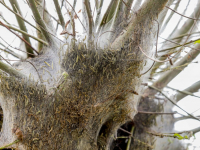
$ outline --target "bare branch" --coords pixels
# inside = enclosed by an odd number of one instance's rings
[[[191,30],[192,26],[195,22],[194,20],[190,19],[188,19],[178,31],[177,29],[174,33],[173,31],[172,34],[167,38],[173,38],[183,34],[186,34]],[[199,10],[200,6],[200,1],[198,1],[198,2],[195,9],[191,15],[192,16],[196,16],[194,17],[199,18],[200,14],[200,8]],[[180,41],[182,40],[181,38]],[[178,40],[177,42],[179,42]]]
[[[193,134],[195,134],[199,132],[200,132],[200,127],[196,128],[189,131],[193,132]]]
[[[186,36],[190,36],[195,34],[199,34],[200,32],[192,32],[194,33],[183,34],[173,38],[169,38],[168,40],[174,40],[185,37]]]
[[[133,0],[127,0],[126,6],[124,10],[124,14],[123,17],[124,15],[127,20],[129,15],[130,15],[130,11],[133,3],[135,1]],[[140,0],[140,2],[141,2],[141,1]],[[136,1],[136,3],[137,3],[137,2]]]
[[[20,15],[17,13],[16,13],[11,9],[4,3],[1,1],[0,2],[0,3],[4,6],[10,11],[16,15],[27,23],[38,31],[41,32],[39,28],[36,27],[26,20]]]
[[[1,45],[5,48],[4,49],[0,48],[0,50],[12,55],[13,56],[20,59],[21,57],[21,56],[11,50],[1,43],[0,44]]]
[[[21,33],[36,40],[41,43],[46,45],[47,47],[48,45],[48,43],[47,42],[43,40],[33,36],[34,35],[31,35],[26,32],[24,32],[24,31],[14,27],[10,25],[5,25],[8,27],[11,29],[12,29]],[[32,53],[27,52],[30,54]]]
[[[172,33],[173,35],[174,31],[175,33],[178,28],[180,23],[181,23],[183,16],[181,16],[179,20],[174,29],[169,36],[170,38]],[[185,14],[187,10],[190,3],[190,0],[188,0],[188,3],[185,9],[182,14]],[[172,10],[172,12],[173,12],[173,11]]]
[[[197,82],[193,84],[187,88],[183,90],[183,91],[176,94],[176,101],[178,102],[179,101],[188,95],[190,95],[194,96],[195,95],[191,93],[199,92],[198,91],[200,88],[200,81]]]
[[[65,23],[64,18],[61,11],[61,8],[60,8],[58,0],[53,0],[54,2],[54,4],[56,8],[57,14],[59,18],[61,24],[64,29]]]
[[[14,76],[20,78],[25,78],[25,75],[16,70],[8,65],[0,61],[0,69],[4,71],[12,76]]]
[[[132,137],[130,137],[134,135],[133,134],[135,128],[136,127],[132,126],[131,130],[130,134],[131,132],[131,136],[130,136],[128,141],[127,144],[126,150],[130,150],[131,141]]]
[[[197,49],[190,46],[187,46],[187,44],[185,43],[184,44],[179,44],[178,42],[174,42],[174,41],[160,37],[161,39],[163,39],[174,44],[177,44],[179,47],[187,47],[193,49],[194,50],[200,51],[200,49]],[[192,41],[190,41],[190,42],[195,42],[196,40],[192,40]],[[190,36],[191,34],[187,34],[187,36]],[[158,51],[158,53],[161,53],[162,51]],[[166,58],[166,54],[164,54],[165,56],[163,56],[164,57]],[[188,43],[189,44],[189,42]],[[161,56],[162,57],[162,56]]]
[[[15,141],[2,147],[0,147],[0,150],[3,149],[7,148],[8,147],[13,145],[14,144],[18,143],[20,141],[18,140]]]
[[[161,30],[161,33],[164,31],[168,23],[174,14],[174,12],[172,10],[166,21],[164,22],[166,23],[162,26]],[[175,12],[177,10],[179,5],[181,1],[182,0],[178,0],[178,1],[175,6],[174,8]]]
[[[167,6],[164,6],[167,8],[180,15],[186,18],[194,20],[200,20],[200,19],[197,19],[189,17],[186,16],[181,14]]]
[[[187,119],[193,119],[189,116],[184,116],[182,117],[174,118],[174,120],[175,122]],[[194,117],[200,118],[200,116],[196,116]]]
[[[160,62],[161,63],[169,61],[174,57],[176,56],[174,56],[171,58],[166,60],[160,61],[162,60],[157,60],[153,58],[152,58],[145,53],[143,49],[139,46],[139,48],[144,55],[148,58],[156,62]],[[177,51],[177,53],[178,53],[178,52]]]
[[[84,2],[83,2],[85,5],[86,10],[87,14],[88,22],[89,28],[88,26],[89,31],[88,36],[88,41],[89,43],[92,39],[92,37],[94,26],[94,24],[92,15],[91,8],[89,0],[84,0]]]
[[[157,136],[161,138],[166,137],[178,138],[178,139],[180,138],[176,135],[179,134],[188,133],[189,135],[189,137],[187,136],[182,137],[182,138],[187,139],[189,139],[192,135],[191,129],[190,131],[186,131],[173,133],[157,133],[154,131],[146,131],[147,133],[152,135]]]
[[[174,63],[174,67],[182,66],[182,65],[184,66],[180,69],[176,70],[171,70],[164,73],[159,77],[159,79],[154,82],[153,86],[154,86],[161,89],[163,88],[173,79],[186,67],[188,66],[183,64],[189,63],[188,64],[193,60],[199,55],[200,51],[195,50],[191,50],[189,54],[185,55],[182,59],[175,64]],[[200,44],[196,44],[195,48],[198,49],[200,49]]]
[[[69,0],[65,0],[69,5],[72,9],[76,15],[77,16],[78,16],[75,10],[72,5],[67,1]],[[86,31],[87,31],[86,28],[81,21],[79,17],[78,18],[78,19],[82,25],[85,30]]]
[[[181,48],[183,46],[185,47],[189,47],[184,45],[187,41],[184,42],[184,44],[180,44],[180,43],[183,39],[181,38],[177,40],[175,41],[177,42],[173,42],[169,40],[169,38],[173,38],[183,34],[185,34],[192,31],[191,28],[195,27],[194,26],[194,22],[195,24],[194,20],[192,20],[188,19],[184,25],[183,26],[183,27],[178,30],[178,28],[176,31],[172,32],[170,36],[169,35],[168,40],[166,38],[166,41],[170,41],[170,42],[174,44],[170,44],[171,46],[171,47],[175,48],[178,44]],[[190,16],[196,16],[198,18],[200,14],[200,1],[198,1],[197,7],[195,9],[192,15]],[[157,68],[163,64],[161,63],[155,63],[154,67],[152,71],[152,76],[153,74]],[[163,56],[158,59],[163,60],[167,59],[167,58],[170,54],[168,53],[168,54],[163,57]],[[167,48],[168,50],[168,46],[167,47],[165,43],[164,45],[163,43],[162,49],[166,49],[166,46]],[[189,33],[187,38],[191,35]],[[176,59],[173,59],[173,61],[176,61]],[[179,49],[179,52],[181,49],[183,48]],[[197,48],[196,50],[198,50]],[[172,55],[172,52],[171,53]]]
[[[39,54],[28,42],[17,34],[11,30],[10,29],[9,27],[8,27],[0,21],[0,24],[6,28],[12,33],[16,35],[18,37],[23,41],[31,48],[38,54]]]
[[[31,43],[29,38],[30,37],[26,35],[28,34],[23,34],[26,33],[27,33],[27,31],[24,21],[16,15],[15,15],[19,26],[22,31],[25,31],[22,34],[23,39],[27,41],[27,43],[29,43],[29,45],[26,45],[28,44],[25,44],[26,50],[27,52],[33,54],[34,54],[33,51],[33,49],[29,46],[30,44],[31,45]],[[13,10],[21,16],[22,16],[22,14],[19,6],[17,1],[15,0],[9,0],[11,5],[12,5]],[[30,55],[28,54],[28,57],[34,57],[34,55]]]
[[[200,119],[196,117],[189,113],[179,106],[165,94],[160,90],[157,88],[153,86],[148,85],[150,86],[149,87],[158,91],[159,92],[165,97],[173,104],[180,109],[186,113],[194,119],[200,121]]]
[[[17,54],[11,50],[7,48],[9,48],[10,47],[19,51],[23,52],[23,53],[29,53],[27,52],[23,50],[19,50],[21,49],[14,47],[3,39],[3,38],[0,37],[0,39],[2,39],[8,46],[3,45],[5,44],[0,43],[4,48],[5,49],[7,49],[12,52],[13,55],[14,53],[14,56],[20,59],[22,59],[22,56]],[[36,54],[32,54],[30,53],[28,54],[33,55],[34,55]],[[3,51],[4,51],[4,50],[3,49]]]
[[[178,44],[178,45],[173,47],[160,50],[159,49],[159,53],[162,52],[174,49],[179,47],[183,47],[184,46],[195,42],[196,41],[200,40],[200,38],[199,38],[195,40],[190,40],[190,41],[183,44]],[[176,43],[178,42],[173,42]]]
[[[99,29],[98,34],[101,28],[102,27],[106,24],[113,18],[114,14],[115,11],[118,5],[119,0],[112,0],[109,5],[103,17],[99,26]]]
[[[52,41],[52,38],[50,34],[47,32],[48,30],[46,26],[44,21],[42,19],[38,11],[34,0],[29,0],[30,6],[31,9],[35,19],[36,19],[36,21],[41,27],[40,28],[44,36],[49,43],[53,42]]]
[[[100,2],[98,6],[97,8],[96,6],[97,15],[95,21],[94,30],[96,31],[97,28],[99,24],[100,17],[103,4],[104,0],[100,0]]]
[[[190,92],[185,90],[183,91],[177,89],[167,86],[166,87],[168,88],[176,91],[183,94],[193,96],[199,98],[200,98],[200,96],[194,95],[194,94]]]
[[[162,11],[168,0],[162,0],[158,2],[159,1],[153,0],[148,0],[144,2],[144,3],[138,11],[136,15],[132,17],[131,21],[127,27],[126,30],[123,35],[118,36],[112,44],[111,47],[113,48],[117,48],[121,47],[121,44],[125,42],[131,37],[133,36],[134,32],[135,29],[136,31],[136,26],[140,26],[140,25],[145,23],[148,19],[150,22],[149,18],[151,18],[151,21],[153,21],[161,11]]]
[[[160,112],[148,112],[142,111],[138,111],[138,113],[145,114],[149,114],[162,115],[170,115],[177,114],[177,112],[168,113]]]

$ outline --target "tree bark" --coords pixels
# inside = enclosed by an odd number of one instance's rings
[[[42,22],[42,32],[49,43],[51,43],[49,47],[43,46],[42,54],[32,59],[27,59],[27,61],[15,64],[16,69],[23,69],[20,71],[28,77],[22,78],[16,78],[12,76],[2,75],[0,86],[0,103],[3,110],[3,125],[0,136],[0,146],[6,145],[16,140],[20,141],[10,147],[22,149],[56,149],[81,150],[110,149],[114,138],[119,127],[128,121],[132,121],[137,112],[137,107],[142,90],[141,81],[145,78],[140,74],[148,67],[144,67],[145,62],[145,58],[139,50],[139,45],[149,55],[153,54],[152,50],[154,39],[156,38],[157,24],[155,25],[155,21],[167,2],[167,0],[147,0],[133,17],[131,22],[127,26],[127,30],[123,35],[119,35],[110,47],[102,48],[91,47],[88,49],[85,43],[75,42],[73,38],[67,50],[63,50],[64,54],[64,58],[59,54],[63,52],[59,44],[51,40],[55,39],[45,30],[48,30],[44,22]],[[36,10],[33,0],[29,0],[31,7],[34,11],[36,20],[41,18]],[[144,102],[145,104],[147,99],[143,98]],[[139,134],[142,132],[136,130]]]

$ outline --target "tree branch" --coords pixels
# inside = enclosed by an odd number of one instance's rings
[[[183,26],[183,27],[178,30],[175,31],[171,33],[168,37],[168,39],[171,38],[177,37],[177,36],[188,33],[190,31],[194,24],[194,20],[192,20],[188,19],[184,25]],[[200,1],[198,1],[197,7],[195,9],[192,15],[190,16],[197,16],[195,17],[199,18],[200,12]],[[178,45],[183,46],[186,44],[179,44],[183,39],[184,38],[179,38],[181,39],[176,40],[176,42],[170,42],[174,44],[170,44],[171,47],[176,48],[178,42],[178,44]],[[155,71],[158,67],[162,65],[162,63],[155,63],[154,68],[152,70],[152,76],[154,71],[155,73]],[[168,46],[165,46],[168,44],[163,44],[162,49],[168,50],[166,49],[170,50],[168,48]],[[158,59],[163,60],[167,59],[167,55],[164,56],[166,57],[161,57]],[[188,38],[189,36],[191,34],[188,34]],[[176,45],[176,46],[173,45],[177,44]],[[170,41],[169,39],[168,41]],[[187,45],[186,47],[188,47]],[[165,48],[167,47],[167,49]],[[160,54],[160,51],[159,52]]]
[[[184,46],[195,42],[196,41],[200,40],[200,38],[199,38],[195,40],[190,40],[189,42],[182,44],[178,44],[178,45],[173,47],[160,50],[159,49],[159,53],[162,52],[163,52],[174,49],[179,47],[183,47]],[[176,43],[178,42],[173,42]]]
[[[162,115],[170,115],[177,114],[177,112],[168,113],[160,112],[150,112],[142,111],[138,111],[138,113],[145,114],[149,114]]]
[[[0,50],[12,55],[13,56],[17,58],[21,59],[21,56],[11,50],[7,47],[1,43],[0,44],[1,45],[5,48],[3,49],[4,48],[0,48]]]
[[[169,82],[173,79],[186,67],[188,66],[183,64],[189,63],[188,64],[193,60],[199,55],[200,51],[195,50],[191,50],[190,53],[189,53],[186,55],[179,61],[175,64],[174,65],[175,68],[179,66],[184,66],[180,69],[176,70],[171,70],[164,73],[159,77],[159,79],[154,82],[153,85],[154,86],[160,89],[164,88]],[[200,49],[200,44],[198,44],[194,47],[197,49]]]
[[[59,3],[58,0],[53,0],[54,2],[55,7],[57,12],[57,14],[59,18],[59,20],[64,30],[65,24],[64,17],[63,17],[60,6],[59,7]]]
[[[25,78],[25,75],[21,73],[15,69],[4,63],[0,61],[0,69],[4,71],[9,74],[9,75],[14,76],[18,78]]]
[[[23,18],[22,16],[15,12],[11,9],[4,3],[1,1],[0,2],[3,6],[4,6],[10,11],[16,15],[27,23],[38,31],[41,32],[39,28],[36,27],[32,24]]]
[[[13,145],[14,144],[18,143],[20,141],[18,140],[15,141],[2,147],[0,147],[0,150],[2,150],[8,147]]]
[[[23,41],[31,48],[38,54],[39,54],[27,41],[14,32],[8,27],[3,23],[0,21],[0,25],[4,26],[6,28],[12,33],[14,34]]]
[[[197,19],[189,17],[186,16],[181,14],[167,6],[164,6],[167,8],[180,15],[186,18],[194,20],[200,20],[200,19]]]
[[[165,23],[161,28],[161,33],[164,31],[168,23],[171,19],[174,14],[174,12],[172,10],[170,14],[165,22]],[[181,1],[182,0],[178,0],[178,1],[175,6],[174,8],[175,12],[177,10],[179,5]]]
[[[41,43],[46,45],[47,47],[48,45],[49,44],[45,41],[34,36],[29,34],[26,32],[24,32],[24,31],[14,27],[10,25],[5,25],[8,27],[11,29],[12,29],[21,33],[36,40]],[[28,55],[32,54],[28,52],[29,54]]]
[[[95,21],[94,30],[95,32],[99,24],[100,17],[103,4],[104,0],[100,0],[100,2],[98,6],[97,8],[96,6],[97,15]]]
[[[132,17],[131,21],[126,29],[126,33],[125,31],[123,35],[118,36],[112,44],[111,47],[113,48],[117,48],[121,47],[121,44],[127,41],[131,37],[133,37],[134,31],[138,25],[141,29],[141,25],[142,25],[148,20],[152,22],[154,21],[154,20],[163,9],[166,4],[168,0],[159,0],[161,1],[153,0],[148,0],[144,2],[144,3],[138,11],[137,14]],[[150,19],[151,17],[151,21]]]
[[[23,52],[24,53],[29,53],[23,50],[19,50],[21,49],[14,47],[3,39],[3,38],[0,37],[0,39],[2,39],[8,46],[3,45],[5,44],[0,43],[4,48],[5,49],[7,49],[11,51],[14,55],[16,58],[18,56],[19,59],[22,59],[22,56],[18,54],[17,54],[11,50],[7,48],[9,48],[10,47],[19,51]],[[30,54],[30,53],[28,54],[33,55],[35,54]],[[3,49],[3,51],[4,51],[4,50]]]
[[[26,36],[28,35],[23,33],[27,33],[27,30],[24,22],[21,18],[16,15],[15,16],[16,18],[19,26],[22,31],[24,31],[22,34],[22,36],[29,44],[29,45],[26,44],[25,45],[26,51],[29,53],[34,54],[33,51],[33,49],[29,46],[30,45],[31,45],[31,43],[29,37],[30,36]],[[20,15],[21,17],[22,15],[22,14],[19,6],[17,1],[15,0],[9,0],[12,7],[14,11]],[[34,57],[34,55],[31,55],[27,54],[29,58],[30,57]]]
[[[193,84],[187,88],[183,90],[183,91],[176,94],[176,102],[180,101],[182,99],[188,95],[191,95],[192,94],[192,96],[195,95],[191,93],[193,93],[198,92],[198,91],[200,88],[200,81],[197,82]],[[191,94],[188,93],[189,91]]]
[[[93,17],[92,18],[91,8],[89,0],[85,0],[84,2],[87,14],[88,22],[89,28],[88,26],[89,31],[88,36],[88,41],[90,42],[92,39],[93,30],[94,26]]]
[[[124,10],[124,15],[122,16],[125,16],[125,19],[128,19],[128,17],[130,14],[131,8],[134,0],[127,0],[126,6]]]
[[[186,113],[190,116],[192,116],[190,117],[196,120],[200,121],[200,119],[196,117],[189,113],[179,106],[174,102],[165,94],[160,90],[157,88],[153,86],[148,86],[153,89],[154,89],[159,92],[165,97],[173,104],[180,109]]]
[[[48,30],[46,26],[44,21],[42,19],[39,13],[39,11],[38,11],[34,0],[29,0],[30,6],[31,9],[35,19],[36,19],[36,21],[41,27],[40,28],[44,36],[49,43],[51,43],[53,41],[51,35],[47,32]]]
[[[184,116],[182,117],[174,118],[174,120],[175,122],[187,119],[193,119],[189,116]],[[194,117],[200,118],[200,116],[196,116]]]

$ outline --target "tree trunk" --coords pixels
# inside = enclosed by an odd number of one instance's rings
[[[26,61],[15,64],[15,67],[27,77],[17,77],[1,74],[0,92],[0,103],[3,110],[3,124],[0,136],[0,146],[11,143],[16,140],[20,141],[10,147],[22,149],[37,149],[83,150],[110,149],[119,127],[128,121],[137,120],[136,116],[138,103],[143,90],[141,83],[145,79],[141,74],[148,69],[149,65],[144,56],[139,49],[141,49],[149,56],[153,55],[152,49],[157,30],[157,24],[155,20],[166,4],[167,0],[148,0],[142,6],[140,10],[134,15],[132,21],[128,24],[124,33],[119,35],[108,48],[98,48],[95,44],[87,45],[81,42],[76,42],[72,39],[70,45],[61,47],[61,43],[57,43],[57,40],[51,37],[43,30],[46,39],[50,42],[50,46],[44,47],[41,53],[37,57],[27,59]],[[156,108],[153,104],[149,105],[148,99],[143,98],[141,103],[148,107]],[[142,136],[141,131],[137,129],[138,135]],[[145,149],[143,144],[143,148],[136,146],[135,149]],[[139,117],[147,121],[148,118]],[[135,123],[140,124],[140,121]]]

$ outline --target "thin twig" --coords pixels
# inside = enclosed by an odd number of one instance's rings
[[[164,115],[170,115],[177,114],[177,112],[176,111],[171,113],[157,112],[148,112],[142,111],[138,111],[138,113],[143,114],[151,114]]]
[[[2,147],[0,147],[0,150],[2,149],[2,150],[10,146],[19,142],[19,140],[17,140],[13,142],[6,145]]]
[[[38,75],[40,82],[42,82],[41,78],[38,71],[34,65],[33,64],[33,63],[27,60],[23,60],[26,62],[27,62],[33,66],[33,67],[36,71]]]
[[[175,133],[158,133],[154,132],[146,131],[147,133],[152,135],[157,136],[161,138],[166,137],[178,138],[178,139],[180,138],[176,135],[178,134],[182,134],[187,132],[188,133],[192,133],[190,131],[186,131],[178,133],[179,132]],[[189,139],[187,136],[182,138],[186,139]],[[171,135],[172,134],[174,135]]]
[[[32,65],[34,64],[28,60],[18,60],[4,59],[5,58],[1,59],[0,60],[13,61],[27,62],[31,65],[33,66],[33,67],[36,71],[38,75],[40,82],[42,81],[40,77],[39,73],[35,66],[36,65]]]
[[[3,60],[9,64],[11,66],[13,65],[2,56],[0,54],[0,56],[2,59]]]
[[[156,52],[155,56],[157,57],[157,51],[158,53],[157,48],[158,43],[159,29],[159,23],[156,19],[155,21],[157,22],[158,26],[157,36],[156,45]],[[155,61],[154,61],[150,68],[145,72],[139,75],[141,76],[149,72],[153,67],[155,63]],[[169,60],[170,60],[170,59],[169,58]]]
[[[34,54],[33,50],[29,45],[32,45],[31,44],[29,37],[29,36],[26,35],[28,34],[23,34],[28,32],[26,26],[25,27],[25,22],[19,17],[16,15],[15,16],[16,18],[20,29],[25,32],[22,33],[23,40],[24,39],[28,43],[30,44],[28,45],[29,44],[25,44],[25,48],[27,52]],[[22,12],[21,11],[17,0],[9,0],[12,7],[15,12],[22,16]],[[28,55],[28,57],[35,57],[32,55]]]
[[[119,129],[129,134],[130,136],[131,134],[132,133],[128,131],[120,127]]]
[[[12,29],[26,35],[36,40],[41,43],[46,45],[47,47],[49,44],[47,42],[34,36],[29,34],[26,32],[24,32],[24,31],[14,27],[10,25],[5,25],[8,27],[11,29]],[[31,54],[31,53],[30,52],[30,54]],[[33,55],[34,55],[34,54],[33,53]]]
[[[11,32],[21,39],[23,41],[29,46],[38,54],[40,54],[36,51],[38,50],[36,50],[24,39],[14,32],[8,27],[0,21],[0,25],[1,24]]]
[[[127,144],[126,150],[130,150],[131,141],[132,137],[130,137],[134,135],[133,134],[135,128],[136,127],[132,126],[131,130],[130,134],[131,132],[131,136],[130,136],[128,141]]]
[[[200,119],[198,118],[197,118],[191,114],[189,113],[179,106],[174,102],[166,95],[159,89],[153,86],[148,85],[150,86],[149,87],[156,90],[162,94],[164,96],[173,104],[186,113],[194,119],[200,121]]]
[[[200,51],[200,49],[198,49],[188,46],[185,45],[187,44],[183,45],[182,45],[176,42],[172,41],[168,39],[163,38],[159,36],[161,38],[172,43],[179,45],[181,47],[182,46],[190,48],[195,50]],[[158,51],[158,53],[168,50],[175,48],[174,46],[173,48],[167,49],[165,49]],[[196,41],[191,41],[193,42],[197,41],[195,40]],[[189,41],[188,44],[190,44]],[[190,35],[189,33],[188,35]]]
[[[4,6],[10,11],[19,17],[31,26],[40,32],[41,32],[41,30],[33,25],[25,19],[20,15],[17,13],[16,13],[11,9],[4,3],[1,1],[0,2],[0,3]]]
[[[155,61],[154,61],[150,68],[145,72],[140,74],[140,76],[141,76],[149,72],[153,67],[155,63]]]
[[[78,19],[82,25],[86,32],[87,32],[86,28],[85,27],[78,16],[76,12],[72,6],[68,1],[69,0],[65,0],[70,6],[75,13],[78,18]]]
[[[27,54],[34,55],[34,54],[29,53],[25,51],[21,50],[18,48],[14,47],[10,44],[6,42],[3,38],[0,37],[0,39],[1,39],[9,46],[5,47],[1,42],[1,46],[2,44],[5,48],[6,50],[8,47],[12,47],[12,48],[25,53]],[[3,51],[5,51],[4,49]],[[16,57],[16,56],[15,55],[15,57]]]
[[[55,21],[59,24],[60,24],[59,19],[57,19],[48,12],[46,8],[44,8],[44,11]],[[34,1],[38,4],[36,5],[39,5],[43,8],[42,4],[37,1]]]
[[[198,96],[190,92],[186,91],[182,91],[168,86],[165,86],[168,88],[176,91],[182,93],[186,95],[194,96],[195,97],[200,98],[200,96]]]
[[[161,63],[169,61],[173,58],[176,56],[173,56],[172,58],[162,61],[154,59],[150,57],[144,52],[140,46],[138,46],[142,53],[148,58],[156,62],[160,62]],[[177,53],[178,53],[178,52],[177,51]],[[176,55],[176,54],[175,53],[175,55]]]
[[[0,50],[5,52],[15,57],[20,59],[20,56],[17,56],[19,55],[15,53],[10,50],[11,49],[6,48],[4,49],[0,48]],[[7,49],[9,50],[6,50]]]
[[[200,19],[197,19],[189,17],[186,16],[181,14],[167,6],[164,6],[167,8],[180,15],[186,18],[194,20],[200,20]]]

